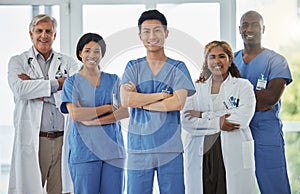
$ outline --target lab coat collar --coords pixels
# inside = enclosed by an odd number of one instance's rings
[[[224,80],[221,86],[222,87],[224,85],[231,84],[235,84],[237,80],[235,77],[231,77],[233,76],[229,73],[228,77]],[[205,81],[205,85],[206,84],[209,86],[213,85],[212,84],[212,76],[211,76]]]
[[[53,54],[52,60],[50,64],[49,73],[49,79],[55,79],[55,75],[60,65],[61,67],[62,63],[62,54],[58,53],[53,50],[52,51],[52,56]],[[37,74],[41,77],[43,77],[42,71],[39,64],[38,63],[37,58],[36,58],[38,53],[36,49],[35,49],[33,45],[29,50],[28,53],[28,63],[31,67],[32,65],[34,70],[35,68],[36,74]]]
[[[37,56],[39,53],[33,45],[29,50],[28,53],[29,53],[28,56],[30,58],[36,58],[37,60]],[[53,58],[57,58],[57,59],[61,60],[62,56],[60,53],[58,53],[52,49],[52,52],[49,58],[53,56]]]

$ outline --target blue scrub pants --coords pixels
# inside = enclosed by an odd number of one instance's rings
[[[185,193],[183,169],[183,157],[182,153],[181,153],[171,161],[160,166],[154,168],[142,170],[128,170],[128,175],[127,194],[152,194],[153,190],[153,186],[154,174],[156,170],[157,172],[158,183],[160,194],[183,194]]]
[[[92,161],[92,162],[72,164],[69,163],[69,167],[74,187],[74,194],[122,194],[124,190],[124,170],[121,168],[112,165],[106,162],[102,161]]]
[[[261,194],[291,194],[290,186],[287,173],[284,146],[284,144],[280,145],[265,145],[255,144],[255,149],[256,175],[259,187]]]

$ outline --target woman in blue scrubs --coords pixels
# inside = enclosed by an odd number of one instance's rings
[[[82,36],[77,45],[76,52],[77,58],[84,64],[79,73],[67,78],[64,84],[63,88],[61,110],[64,113],[69,113],[73,121],[68,137],[70,149],[69,158],[69,166],[72,179],[74,186],[74,193],[77,194],[119,194],[123,193],[124,185],[124,162],[125,156],[123,139],[119,120],[129,116],[127,108],[122,108],[119,103],[119,86],[120,80],[116,74],[109,74],[101,71],[99,64],[106,51],[106,45],[103,39],[100,35],[92,33],[87,33]]]

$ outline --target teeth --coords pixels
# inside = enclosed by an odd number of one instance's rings
[[[255,36],[253,35],[246,35],[248,39],[249,38],[253,38]]]
[[[222,68],[222,67],[218,65],[214,65],[213,68],[218,69]]]
[[[98,61],[94,60],[88,60],[89,63],[96,63]]]
[[[149,42],[150,45],[153,45],[159,43],[156,41],[154,42]]]

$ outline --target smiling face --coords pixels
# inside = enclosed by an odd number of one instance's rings
[[[47,21],[41,21],[36,24],[32,32],[30,32],[30,36],[34,45],[38,52],[42,54],[45,59],[49,59],[48,58],[50,55],[52,49],[52,45],[55,39],[56,35],[55,31],[54,33],[54,28],[53,23],[49,20],[50,21],[46,20]]]
[[[221,46],[216,46],[212,48],[207,56],[207,62],[208,68],[211,72],[213,76],[218,76],[218,77],[222,76],[223,78],[223,80],[227,78],[228,74],[228,70],[230,65],[232,62],[232,61]]]
[[[91,69],[98,68],[98,66],[102,57],[101,51],[101,47],[100,46],[97,42],[92,41],[84,45],[83,50],[79,52],[79,56],[82,58],[82,62],[83,62],[85,68]]]
[[[140,32],[139,34],[140,38],[142,41],[148,52],[156,52],[163,49],[165,41],[168,35],[168,30],[165,30],[162,24],[159,20],[146,20],[142,23]]]
[[[255,12],[249,12],[245,14],[244,14],[241,19],[239,29],[241,36],[245,45],[253,46],[256,45],[260,45],[261,43],[262,34],[264,33],[265,27],[263,23],[263,20],[261,16]]]

